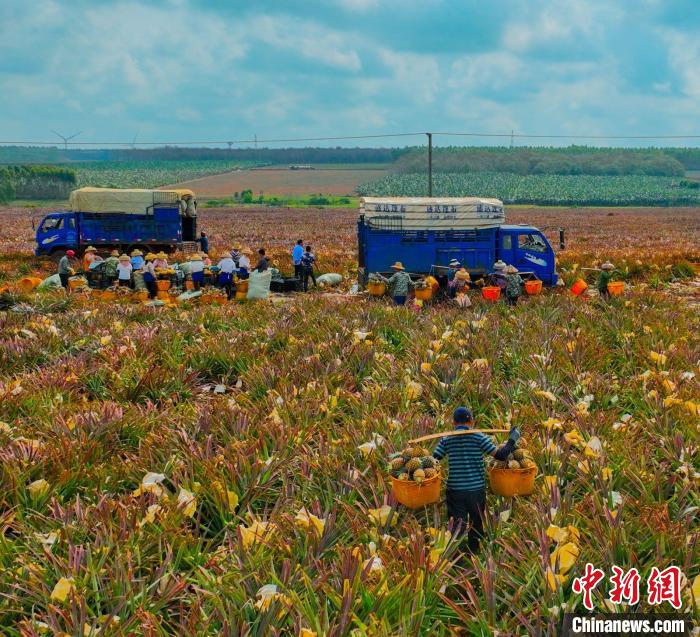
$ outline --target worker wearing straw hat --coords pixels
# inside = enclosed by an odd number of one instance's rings
[[[130,286],[133,268],[129,257],[126,253],[119,256],[119,262],[117,266],[118,279],[118,283],[120,287]]]
[[[168,256],[165,252],[161,251],[155,255],[154,265],[156,269],[168,269],[168,259],[167,261]]]
[[[238,264],[238,278],[244,280],[248,279],[251,268],[251,264],[250,260],[251,252],[249,249],[242,249],[240,253]]]
[[[469,272],[466,269],[462,268],[456,272],[454,280],[449,283],[450,296],[456,299],[458,303],[461,307],[467,307],[471,305],[471,303],[466,293],[470,289],[471,280]]]
[[[113,285],[117,277],[118,273],[117,269],[119,262],[119,250],[112,250],[109,257],[105,261],[104,271],[104,275],[105,279],[109,285]]]
[[[507,304],[513,306],[517,305],[518,298],[522,295],[523,285],[518,269],[512,265],[508,265],[505,269],[505,277],[506,281],[505,292],[505,299]]]
[[[189,257],[190,265],[189,269],[192,279],[194,290],[200,290],[201,287],[204,280],[204,264],[202,256],[198,253],[194,253]]]
[[[609,297],[610,295],[607,285],[613,280],[615,268],[614,264],[608,261],[601,265],[601,271],[596,284],[599,294],[603,297]]]
[[[96,248],[92,246],[88,246],[85,250],[82,262],[82,266],[84,271],[88,271],[90,268],[90,266],[97,256],[97,252]]]
[[[488,275],[489,284],[500,287],[503,292],[505,290],[506,284],[506,276],[505,271],[507,267],[507,264],[501,260],[499,260],[494,263],[493,272]]]
[[[219,273],[218,276],[218,285],[226,291],[229,301],[233,296],[233,274],[236,267],[234,260],[230,254],[225,254],[220,260],[218,264]]]
[[[138,249],[134,249],[131,254],[131,263],[134,270],[142,270],[144,266],[145,262],[142,251]]]
[[[379,274],[380,277],[387,285],[396,305],[405,305],[406,300],[410,290],[416,286],[400,261],[398,261],[390,267],[394,270],[394,274],[388,279]]]
[[[150,299],[155,299],[157,296],[157,280],[154,262],[155,260],[155,253],[148,253],[145,257],[145,262],[143,275],[145,284],[148,290]]]

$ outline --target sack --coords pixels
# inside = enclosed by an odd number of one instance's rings
[[[187,291],[179,295],[177,299],[179,302],[188,301],[201,296],[202,294],[201,290],[197,291],[191,290],[192,291]]]
[[[342,282],[343,278],[341,274],[333,273],[327,273],[319,276],[316,280],[319,285],[324,286],[329,286],[333,287],[338,285]]]
[[[262,272],[255,270],[250,273],[249,280],[247,299],[260,299],[264,300],[269,298],[270,288],[272,278],[272,274],[269,270]]]
[[[37,289],[47,289],[58,288],[62,286],[59,274],[54,274],[43,280],[37,287]]]
[[[144,273],[140,271],[133,272],[134,289],[137,291],[145,290],[147,289],[145,284]]]

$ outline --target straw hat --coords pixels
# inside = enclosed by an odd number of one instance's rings
[[[190,255],[188,259],[190,261],[201,261],[202,259],[201,255],[197,254],[199,253],[195,253],[191,255]]]
[[[119,257],[120,255],[119,251],[115,249],[116,250],[112,250],[110,254],[113,257]]]
[[[123,254],[119,256],[119,261],[130,261],[130,257],[127,254]]]
[[[449,267],[460,267],[460,262],[455,258],[449,262]]]
[[[507,264],[501,260],[497,260],[499,261],[495,262],[493,267],[495,271],[505,270]]]
[[[601,269],[604,270],[614,270],[615,268],[614,264],[613,264],[610,262],[606,262],[601,265]]]
[[[514,274],[518,273],[518,269],[514,266],[512,265],[508,265],[505,269],[505,273],[508,274]]]
[[[97,252],[97,250],[96,248],[92,246],[88,246],[85,250],[85,252],[86,254],[90,252]]]
[[[400,261],[398,261],[390,267],[393,269],[398,270],[403,270],[405,269],[403,265]]]
[[[150,252],[145,255],[145,261],[151,261],[155,259],[156,257],[156,255],[154,253]]]
[[[131,254],[132,257],[139,256],[143,256],[143,252],[138,249],[134,249]]]
[[[467,270],[463,268],[456,272],[455,278],[460,280],[464,280],[466,281],[470,280],[470,275],[468,271],[465,271]]]
[[[168,256],[165,252],[161,251],[155,255],[155,258],[162,259],[167,259],[168,257]]]

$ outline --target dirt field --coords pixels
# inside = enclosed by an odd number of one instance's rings
[[[201,178],[177,184],[180,188],[191,188],[196,192],[199,199],[230,197],[235,193],[250,188],[256,196],[262,193],[266,195],[305,195],[318,193],[336,195],[353,195],[355,187],[362,183],[383,177],[387,172],[381,169],[319,168],[312,170],[291,170],[286,167],[273,167],[261,169],[244,170]]]

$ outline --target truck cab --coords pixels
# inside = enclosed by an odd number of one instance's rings
[[[70,247],[76,247],[79,242],[77,222],[75,213],[64,211],[56,211],[45,216],[41,221],[36,231],[36,247],[35,252],[36,256],[50,254],[59,251],[63,251]]]
[[[555,254],[545,235],[538,229],[529,225],[501,225],[499,229],[497,239],[498,243],[496,252],[499,258],[503,261],[518,268],[521,272],[532,272],[537,278],[542,280],[547,285],[556,285],[558,276],[555,271]]]

